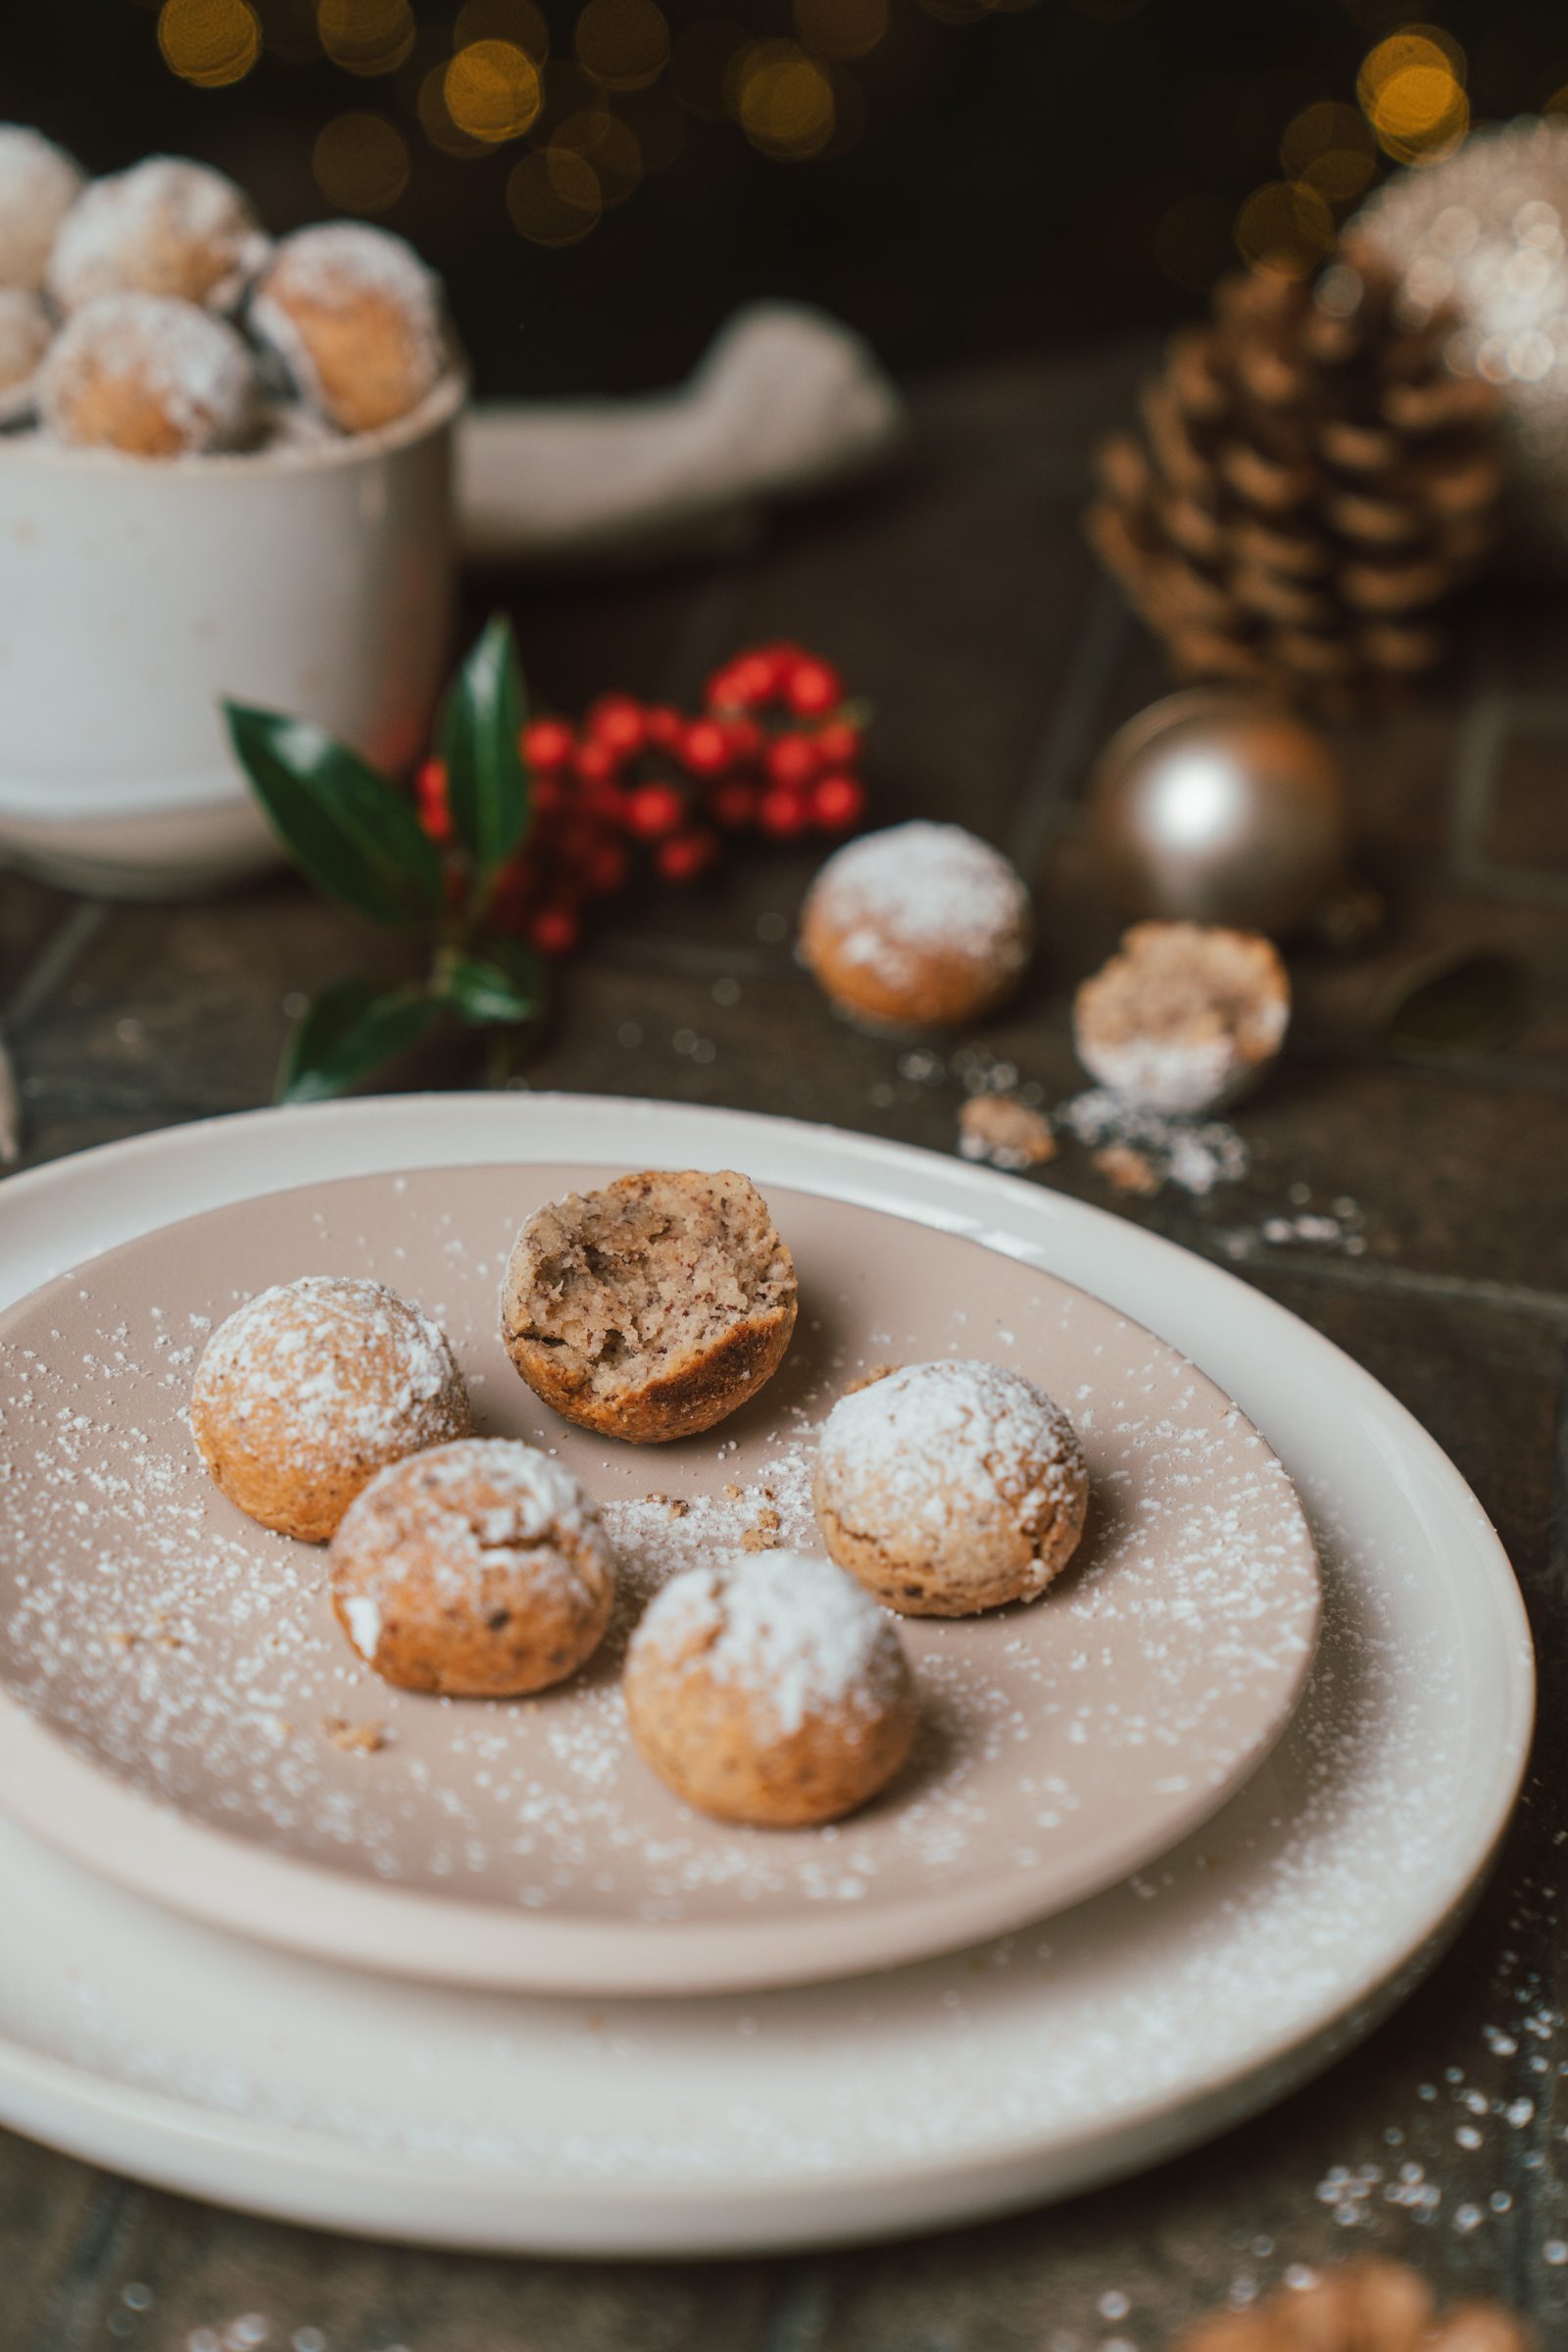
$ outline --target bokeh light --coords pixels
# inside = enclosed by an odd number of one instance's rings
[[[416,104],[417,118],[426,139],[441,152],[467,160],[491,151],[486,144],[462,129],[454,121],[448,108],[446,90],[449,62],[433,65],[424,74],[420,82]]]
[[[543,66],[551,52],[549,25],[541,9],[531,0],[464,0],[454,24],[452,46],[457,51],[476,41],[493,38],[510,41],[522,50],[538,68]]]
[[[488,37],[469,43],[453,57],[444,71],[443,95],[447,114],[458,131],[488,146],[523,135],[539,116],[543,94],[539,74],[531,58],[513,41]]]
[[[833,84],[823,68],[793,41],[765,40],[751,43],[735,62],[730,80],[732,110],[752,145],[775,160],[801,161],[820,153],[832,137],[836,120]]]
[[[565,247],[581,241],[595,227],[603,212],[603,200],[596,173],[582,155],[551,145],[537,149],[519,158],[508,182],[507,198],[510,215],[518,232],[531,241],[547,247]]]
[[[669,81],[680,104],[701,121],[722,122],[730,112],[728,92],[733,64],[750,37],[739,24],[724,18],[700,18],[682,29],[673,50]]]
[[[1236,220],[1234,234],[1237,248],[1250,267],[1268,275],[1298,277],[1314,270],[1334,243],[1334,218],[1322,195],[1302,181],[1269,181],[1247,197]]]
[[[605,210],[626,201],[640,183],[645,172],[640,143],[625,122],[602,105],[566,117],[550,134],[553,147],[580,156],[593,170]]]
[[[1410,25],[1379,42],[1362,62],[1356,91],[1363,112],[1381,147],[1396,161],[1408,164],[1431,163],[1453,151],[1469,127],[1469,108],[1464,86],[1464,55],[1449,35],[1431,25]]]
[[[816,56],[835,62],[847,62],[868,55],[887,34],[889,17],[888,0],[793,0],[793,15],[796,33],[803,46]]]
[[[409,0],[320,0],[318,12],[318,30],[322,49],[333,63],[348,72],[368,77],[392,73],[407,60],[414,47],[416,29]]]
[[[1280,163],[1288,178],[1312,186],[1331,206],[1347,204],[1361,195],[1377,170],[1375,148],[1367,122],[1355,108],[1326,101],[1309,104],[1291,121],[1280,143]]]
[[[381,212],[396,202],[407,186],[411,170],[408,146],[400,129],[384,116],[368,112],[346,112],[326,123],[318,135],[313,152],[313,170],[317,184],[326,202],[336,211],[362,215]]]
[[[260,22],[246,0],[164,0],[157,23],[157,36],[164,59],[173,73],[200,88],[227,86],[243,78],[257,61],[261,47]]]
[[[587,0],[575,24],[574,44],[579,63],[603,87],[618,91],[641,89],[656,81],[669,60],[670,28],[657,0]]]

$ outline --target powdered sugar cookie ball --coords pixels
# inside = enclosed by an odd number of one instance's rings
[[[1127,931],[1116,956],[1079,988],[1074,1004],[1074,1034],[1079,1059],[1100,1084],[1126,1100],[1167,1116],[1195,1115],[1223,1105],[1250,1089],[1273,1061],[1283,1042],[1290,1015],[1290,985],[1274,945],[1260,935],[1186,922],[1148,921]]]
[[[443,1331],[422,1309],[380,1283],[359,1278],[309,1276],[260,1293],[231,1314],[210,1338],[196,1375],[189,1414],[196,1443],[217,1485],[247,1515],[283,1534],[320,1543],[332,1534],[352,1500],[381,1469],[420,1450],[467,1435],[470,1413],[466,1386]]]
[[[415,408],[441,378],[447,359],[438,282],[408,244],[384,230],[354,222],[332,222],[295,232],[281,241],[251,304],[253,330],[279,355],[303,395],[346,432],[368,431],[388,423]]]
[[[626,1174],[603,1189],[546,1204],[527,1221],[511,1255],[502,1295],[502,1337],[520,1377],[556,1411],[583,1426],[635,1444],[661,1444],[710,1429],[757,1394],[781,1363],[796,1323],[798,1300],[793,1260],[759,1191],[740,1172],[648,1171]]]
[[[1081,1537],[1088,1504],[1088,1470],[1070,1419],[1053,1399],[1016,1370],[973,1361],[941,1361],[903,1368],[840,1399],[823,1428],[812,1488],[817,1518],[833,1558],[888,1606],[907,1615],[957,1617],[1039,1595],[1072,1556]]]
[[[42,423],[61,441],[81,446],[110,446],[141,457],[166,458],[231,447],[243,439],[251,421],[256,380],[251,354],[229,324],[189,303],[143,294],[106,296],[75,313],[50,346],[36,375],[36,401]]]
[[[43,304],[37,295],[15,288],[0,287],[0,401],[29,384],[53,335],[51,321]]]
[[[803,909],[800,948],[803,959],[839,1008],[862,1021],[883,1026],[959,1025],[992,1009],[1012,993],[1027,966],[1033,938],[1029,893],[1011,865],[998,851],[956,826],[915,821],[854,840],[830,857],[815,879]]]
[[[71,156],[32,127],[0,122],[0,285],[35,293],[43,287],[50,252],[61,224],[84,184],[84,174]]]
[[[519,1441],[470,1439],[437,1446],[385,1469],[352,1501],[331,1541],[329,1559],[333,1607],[353,1645],[383,1679],[402,1688],[456,1696],[523,1696],[571,1675],[596,1650],[610,1621],[616,1572],[596,1507],[568,1470]]]
[[[111,293],[138,292],[171,297],[220,310],[233,306],[269,248],[246,196],[230,180],[211,169],[183,159],[153,156],[123,172],[95,181],[85,189],[59,229],[48,264],[47,290],[60,308],[69,312]]]
[[[762,1826],[807,1826],[833,1820],[866,1802],[891,1781],[908,1755],[918,1719],[915,1689],[896,1631],[864,1593],[825,1560],[785,1552],[770,1553],[680,1574],[662,1590],[644,1615],[628,1648],[623,1690],[633,1736],[650,1767],[687,1803],[719,1819]]]

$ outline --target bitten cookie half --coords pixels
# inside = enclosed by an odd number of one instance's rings
[[[683,1573],[662,1589],[646,1612],[629,1646],[623,1688],[633,1737],[650,1767],[686,1802],[717,1819],[769,1827],[810,1826],[835,1819],[865,1803],[891,1781],[908,1756],[918,1718],[914,1685],[895,1628],[861,1591],[828,1562],[813,1557],[777,1552]]]
[[[528,1220],[513,1251],[502,1294],[502,1337],[515,1368],[534,1393],[567,1419],[606,1436],[657,1445],[700,1433],[715,1425],[756,1394],[779,1367],[794,1329],[799,1301],[793,1262],[761,1197],[746,1176],[733,1172],[647,1171],[622,1176],[604,1189],[550,1203]]]

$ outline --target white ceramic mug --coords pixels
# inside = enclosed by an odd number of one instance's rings
[[[0,437],[0,844],[9,862],[71,887],[119,896],[167,896],[236,879],[276,859],[276,846],[237,776],[220,718],[223,698],[309,715],[393,772],[407,767],[423,748],[449,656],[455,569],[454,439],[466,386],[453,375],[411,415],[375,434],[272,447],[261,453],[155,464],[105,451]]]

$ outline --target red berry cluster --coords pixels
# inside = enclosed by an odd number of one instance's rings
[[[588,903],[623,888],[640,847],[662,879],[694,881],[717,862],[724,834],[753,831],[777,839],[849,831],[864,813],[865,794],[858,772],[863,730],[832,666],[794,644],[780,643],[739,655],[709,680],[702,712],[690,717],[671,707],[611,693],[592,705],[579,728],[550,716],[525,726],[520,745],[532,781],[533,822],[524,852],[499,877],[489,908],[494,928],[525,937],[542,955],[564,956],[576,946]],[[443,763],[432,758],[416,773],[417,806],[424,830],[443,846],[453,839]]]

